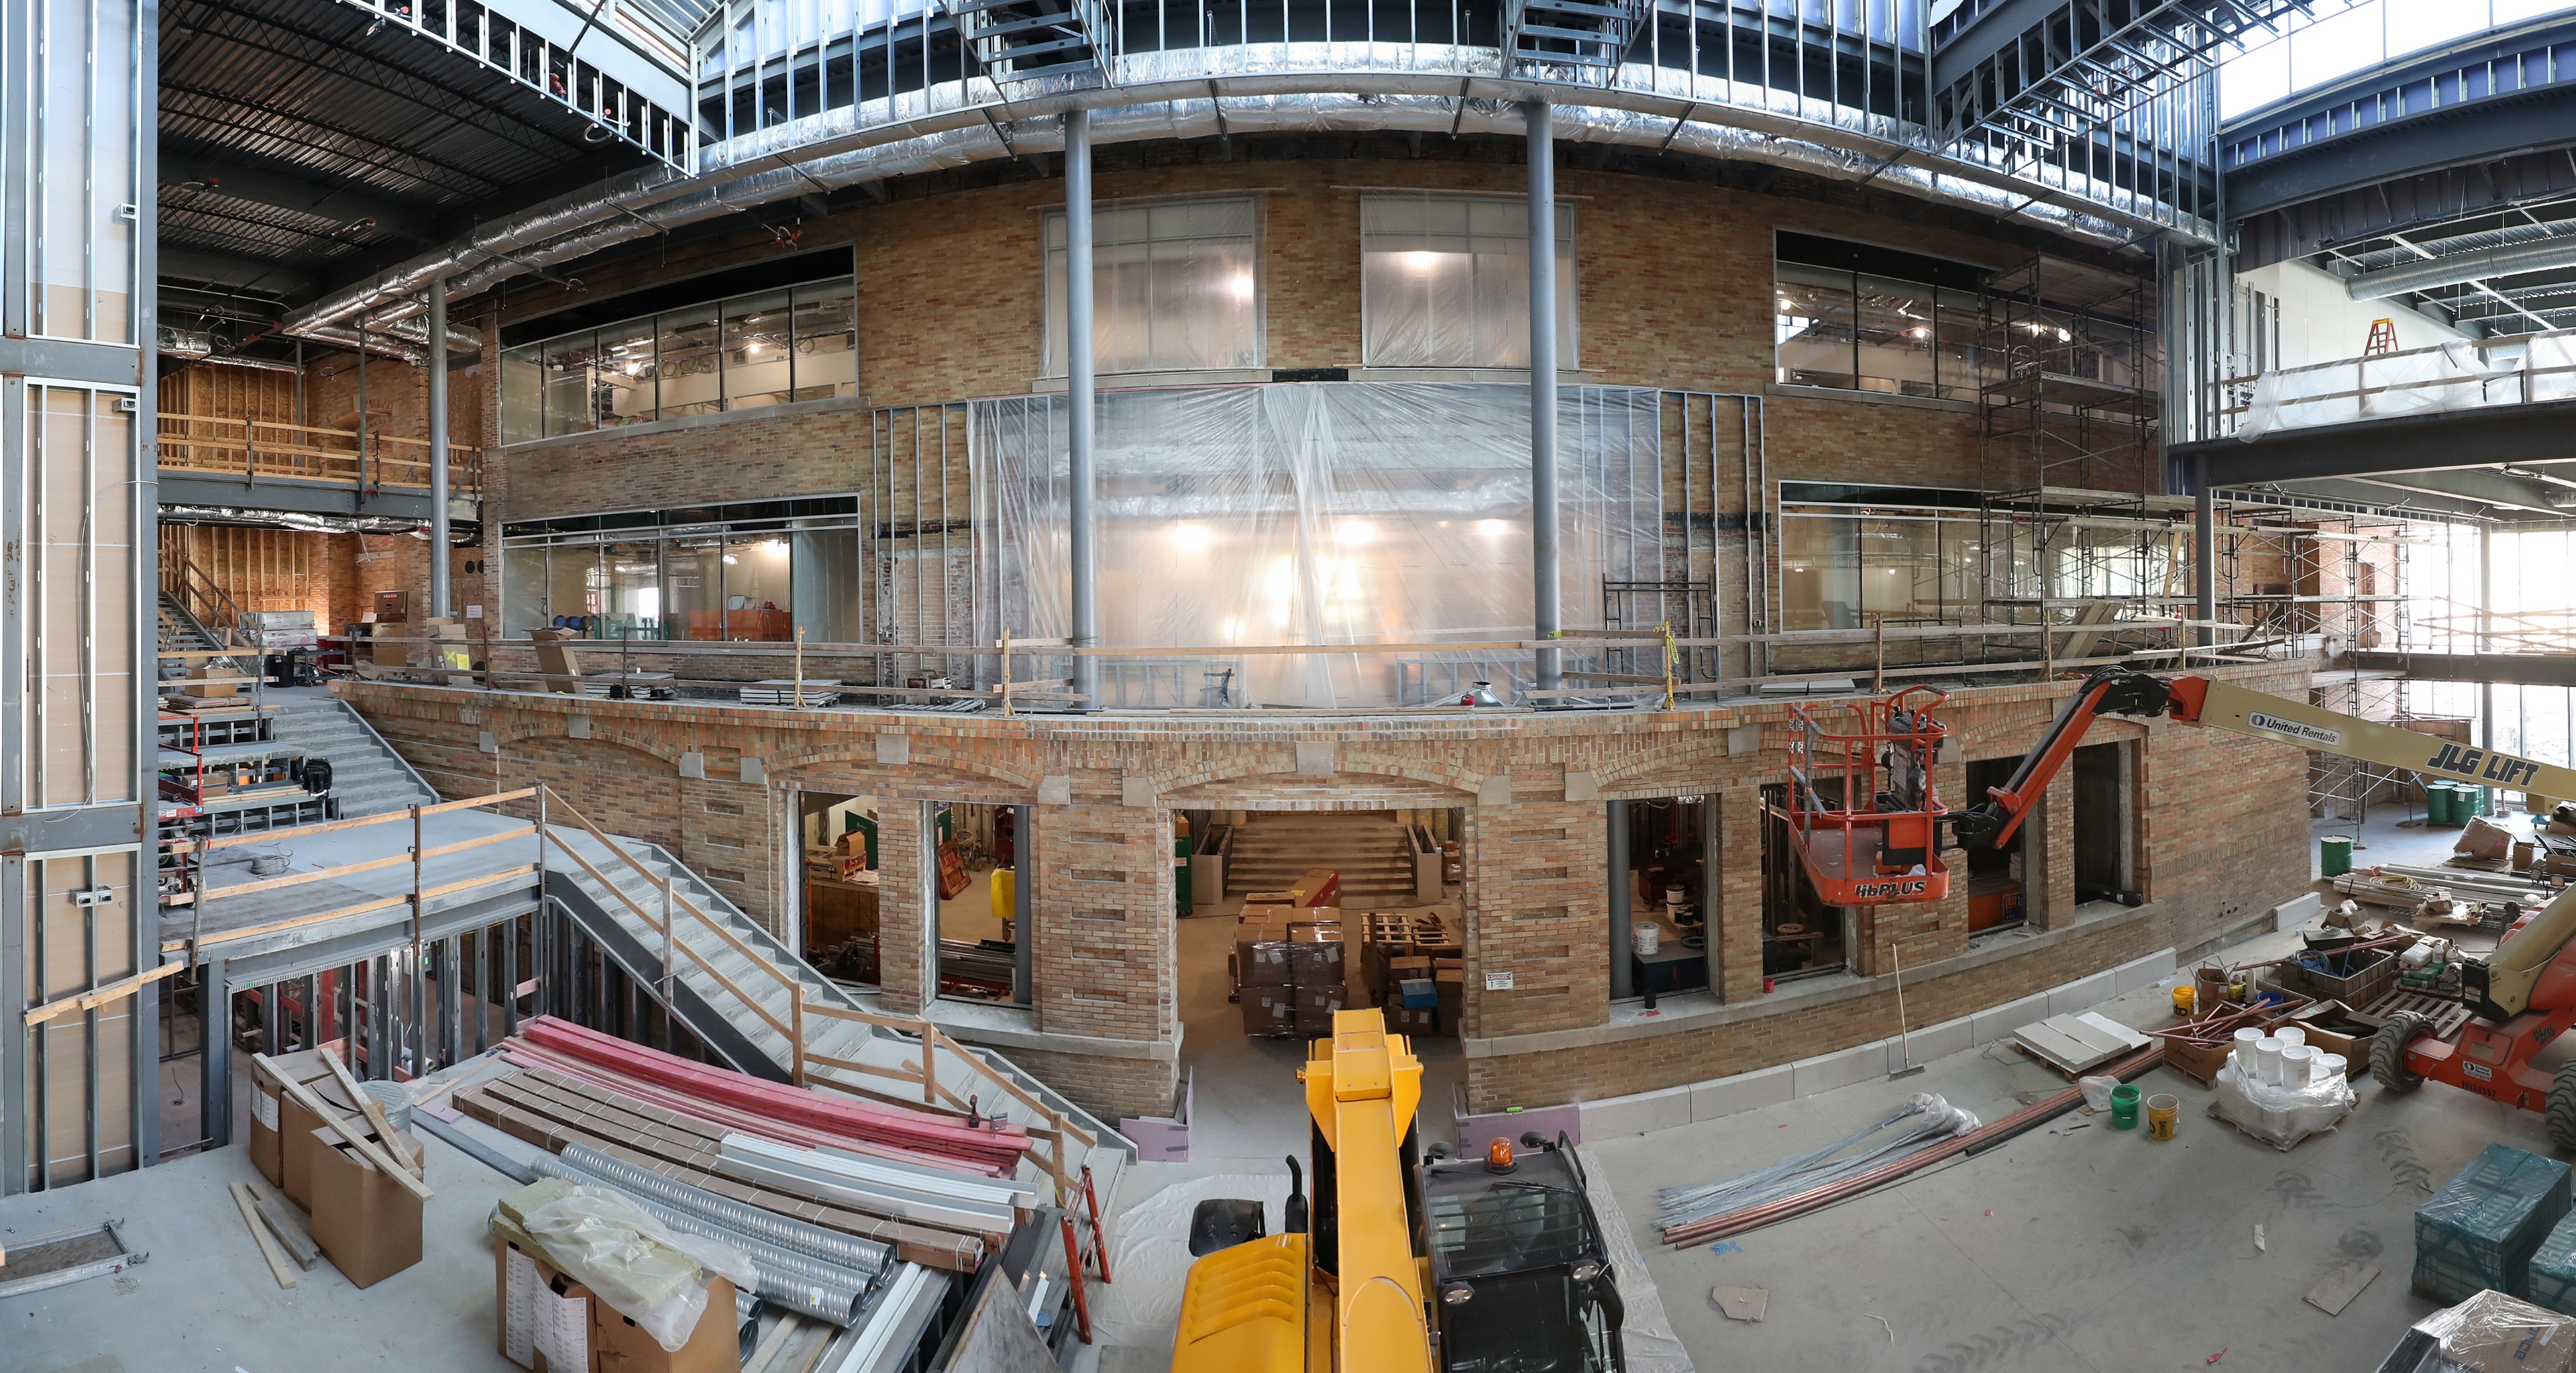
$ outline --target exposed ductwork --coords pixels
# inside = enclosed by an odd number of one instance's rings
[[[1141,89],[1077,92],[1018,103],[1013,120],[962,122],[955,111],[921,111],[908,137],[901,126],[879,126],[885,141],[868,143],[847,109],[771,132],[800,144],[689,178],[661,166],[633,172],[480,227],[469,235],[290,312],[280,322],[285,334],[348,342],[347,321],[369,311],[372,332],[419,316],[428,280],[446,275],[452,300],[622,243],[783,200],[906,175],[1062,149],[1062,111],[1097,104],[1092,119],[1095,143],[1207,138],[1254,133],[1400,131],[1521,136],[1515,98],[1559,98],[1567,92],[1553,86],[1493,82],[1496,98],[1421,93],[1424,79],[1352,73],[1332,77],[1342,90],[1280,93],[1277,79],[1245,78],[1246,95],[1227,94],[1225,78],[1143,83],[1199,93],[1189,98],[1135,103]],[[1555,107],[1559,142],[1617,144],[1783,166],[1835,181],[1883,184],[1929,200],[1997,216],[2021,216],[2070,237],[2116,247],[2132,247],[2154,231],[2089,209],[2072,193],[2038,193],[2019,182],[1919,150],[1830,146],[1797,136],[1801,121],[1778,120],[1781,130],[1705,122],[1696,116],[1738,114],[1750,121],[1772,119],[1758,111],[1664,100],[1669,112],[1592,105]],[[1387,93],[1351,88],[1383,80]],[[421,342],[414,324],[405,341]]]
[[[2348,296],[2355,301],[2367,301],[2532,272],[2576,266],[2576,234],[2538,242],[2460,254],[2362,274],[2347,281]]]

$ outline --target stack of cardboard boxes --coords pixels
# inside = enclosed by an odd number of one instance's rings
[[[286,1074],[388,1153],[398,1150],[417,1164],[425,1158],[422,1143],[404,1131],[387,1134],[369,1128],[360,1104],[343,1089],[319,1050],[307,1050],[255,1064],[251,1159],[263,1176],[310,1213],[313,1240],[355,1287],[366,1288],[421,1261],[423,1201],[388,1176],[280,1086],[276,1074]]]
[[[1363,985],[1371,1002],[1382,1007],[1390,1030],[1416,1037],[1457,1034],[1463,1011],[1463,950],[1449,912],[1440,906],[1378,913],[1367,916],[1362,954]]]
[[[570,1275],[556,1268],[517,1222],[520,1216],[547,1197],[549,1179],[504,1196],[492,1215],[500,1353],[514,1363],[538,1373],[739,1373],[741,1360],[733,1283],[719,1275],[705,1278],[706,1310],[679,1351],[665,1351],[654,1337]]]
[[[1249,904],[1239,917],[1233,969],[1247,1037],[1319,1036],[1331,1033],[1333,1014],[1344,1008],[1348,982],[1343,928],[1337,908]]]

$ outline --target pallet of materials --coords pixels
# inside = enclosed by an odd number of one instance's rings
[[[2149,1037],[2095,1012],[2054,1016],[2015,1030],[2014,1039],[2024,1051],[2071,1077],[2149,1045]]]
[[[806,679],[800,683],[793,679],[770,679],[747,684],[739,688],[740,699],[744,704],[767,705],[799,705],[803,708],[817,708],[831,705],[839,699],[841,683],[836,679]]]
[[[2444,1302],[2459,1302],[2487,1288],[2521,1297],[2528,1294],[2527,1265],[2541,1243],[2570,1211],[2571,1169],[2566,1163],[2502,1145],[2489,1145],[2415,1213],[2414,1289],[2420,1294]]]

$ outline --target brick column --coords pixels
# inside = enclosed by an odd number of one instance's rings
[[[1710,795],[1719,810],[1719,852],[1710,858],[1718,864],[1718,909],[1707,915],[1718,961],[1721,1000],[1730,1004],[1752,1001],[1761,995],[1763,956],[1763,884],[1764,820],[1759,784],[1730,787]]]
[[[2041,821],[2038,832],[2025,842],[2025,872],[2037,879],[2027,885],[2024,896],[2031,923],[2040,928],[2059,928],[2071,922],[2076,905],[2072,769],[2070,765],[2051,784],[2033,818]],[[2034,874],[2026,857],[2034,847],[2041,851],[2042,861]]]
[[[926,965],[934,914],[925,907],[923,868],[928,859],[923,844],[922,802],[890,801],[878,805],[879,907],[879,977],[886,1009],[895,1013],[917,1014],[930,998],[930,969]]]
[[[1531,802],[1469,809],[1471,839],[1465,853],[1474,881],[1466,948],[1465,1035],[1481,1037],[1604,1024],[1608,1017],[1608,918],[1603,870],[1606,816],[1600,803]],[[1484,990],[1487,971],[1510,971],[1515,981],[1511,990]]]
[[[1162,1040],[1177,1034],[1176,917],[1173,906],[1171,813],[1162,809],[1073,805],[1032,808],[1039,861],[1032,909],[1035,1018],[1042,1032],[1128,1040]]]

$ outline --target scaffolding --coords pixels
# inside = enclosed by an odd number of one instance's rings
[[[2187,552],[2191,502],[2164,494],[2156,454],[2159,360],[2151,282],[2080,274],[2036,256],[1988,284],[1985,303],[1980,459],[1982,577],[1988,618],[2014,623],[2104,625],[2164,614],[2191,601]]]

